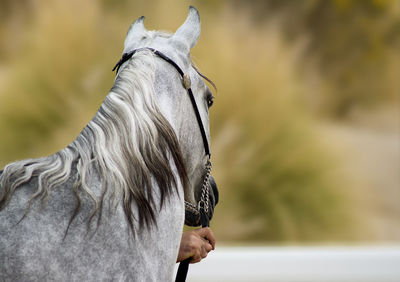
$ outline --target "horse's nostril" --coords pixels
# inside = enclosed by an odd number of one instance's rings
[[[219,199],[219,192],[217,186],[217,185],[214,178],[211,175],[209,181],[212,188],[212,191],[214,196],[215,202],[215,206],[218,203]]]

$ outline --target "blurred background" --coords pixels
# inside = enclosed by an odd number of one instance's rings
[[[184,22],[190,4],[199,8],[202,22],[202,33],[198,44],[192,51],[193,59],[201,70],[216,83],[218,90],[211,114],[212,146],[214,167],[212,171],[220,187],[220,200],[212,226],[219,243],[231,244],[304,244],[325,243],[373,244],[400,243],[400,2],[395,0],[306,0],[300,1],[278,0],[203,0],[199,1],[169,0],[138,1],[86,0],[0,0],[0,168],[15,160],[52,154],[69,144],[93,116],[113,84],[114,74],[110,70],[120,58],[126,33],[130,24],[144,14],[146,28],[174,31]]]

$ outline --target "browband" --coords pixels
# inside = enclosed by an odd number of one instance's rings
[[[205,154],[210,158],[211,157],[210,150],[206,134],[201,118],[191,87],[191,83],[189,75],[184,73],[180,67],[171,59],[164,54],[157,50],[149,47],[142,47],[144,48],[139,48],[132,51],[128,53],[123,53],[122,57],[114,67],[112,71],[116,70],[117,74],[122,64],[129,60],[134,54],[140,51],[148,50],[152,52],[164,60],[172,65],[178,72],[182,78],[182,82],[184,87],[187,91],[189,95],[199,126],[202,137],[205,150]]]

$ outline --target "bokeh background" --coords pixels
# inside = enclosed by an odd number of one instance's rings
[[[51,154],[68,145],[93,116],[113,83],[114,75],[110,70],[120,57],[126,32],[132,21],[144,14],[146,28],[175,31],[186,18],[189,4],[199,8],[202,21],[202,33],[198,44],[192,51],[193,58],[200,69],[216,83],[218,90],[211,114],[213,173],[220,187],[220,200],[212,226],[219,242],[230,244],[245,244],[374,243],[400,242],[400,0],[203,0],[199,1],[169,0],[136,1],[89,0],[0,0],[0,168],[12,161]]]

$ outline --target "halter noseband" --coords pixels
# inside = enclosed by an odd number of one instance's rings
[[[205,167],[206,173],[203,182],[201,197],[197,205],[197,206],[185,201],[185,207],[198,216],[200,216],[200,222],[203,227],[209,226],[209,219],[208,214],[210,206],[209,196],[210,190],[210,183],[209,183],[211,171],[211,164],[210,159],[211,155],[206,133],[201,119],[200,113],[195,100],[191,87],[191,81],[189,75],[184,73],[180,67],[171,59],[161,52],[155,49],[148,47],[142,47],[134,50],[128,53],[124,53],[122,57],[114,67],[112,71],[116,70],[117,74],[122,64],[129,60],[134,54],[140,51],[148,50],[155,54],[173,66],[178,72],[182,78],[182,82],[184,87],[187,91],[189,95],[196,117],[202,137],[205,150],[205,153],[207,157],[207,162]]]

